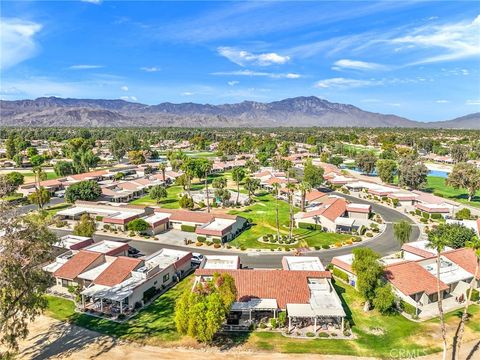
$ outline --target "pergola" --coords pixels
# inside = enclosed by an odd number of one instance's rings
[[[249,321],[253,320],[252,319],[252,312],[257,311],[273,311],[273,317],[276,318],[278,307],[276,299],[253,299],[243,302],[234,302],[231,308],[231,311],[238,311],[244,313],[249,313]]]
[[[288,324],[288,330],[290,331],[292,328],[292,320],[294,321],[298,319],[310,319],[313,321],[314,331],[315,333],[317,330],[317,321],[323,319],[334,318],[338,319],[341,324],[341,331],[344,332],[344,319],[346,315],[343,308],[330,309],[322,308],[316,308],[311,306],[311,304],[287,304]]]

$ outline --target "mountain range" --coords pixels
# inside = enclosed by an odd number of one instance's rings
[[[120,100],[86,99],[78,99],[51,97],[44,97],[31,100],[0,101],[0,121],[3,126],[45,127],[51,126],[70,127],[188,127],[308,127],[312,126],[323,127],[407,127],[480,129],[480,112],[445,121],[427,122],[414,121],[394,115],[369,112],[348,104],[334,103],[315,97],[297,97],[266,103],[250,101],[244,101],[240,103],[216,105],[191,103],[176,104],[167,102],[156,105],[148,105]]]

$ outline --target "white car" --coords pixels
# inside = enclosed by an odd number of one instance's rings
[[[198,253],[192,253],[192,258],[191,260],[192,264],[196,265],[200,265],[204,258],[204,256],[202,254]]]

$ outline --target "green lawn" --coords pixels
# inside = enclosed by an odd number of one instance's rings
[[[305,229],[294,229],[294,234],[299,236],[300,241],[296,244],[291,246],[287,245],[269,244],[262,243],[258,241],[258,237],[268,234],[276,234],[276,210],[275,199],[270,193],[262,193],[255,197],[255,203],[242,210],[232,210],[228,213],[251,219],[254,225],[249,229],[245,231],[231,242],[232,246],[251,248],[276,249],[280,247],[285,248],[311,247],[334,244],[337,242],[341,242],[351,238],[352,236],[348,235],[324,232]],[[289,205],[284,201],[278,200],[279,212],[279,221],[281,234],[288,234],[289,212]],[[300,211],[296,207],[295,212]]]
[[[472,201],[468,202],[468,196],[466,191],[461,189],[455,189],[449,186],[446,186],[445,181],[447,179],[440,177],[428,176],[427,181],[427,186],[426,190],[429,192],[432,192],[436,195],[454,200],[471,206],[480,207],[480,191],[477,191],[476,196],[472,198]]]
[[[24,181],[25,183],[34,182],[35,180],[35,176],[33,172],[21,172],[24,177]],[[59,177],[55,172],[51,171],[45,171],[46,175],[46,180],[50,180],[59,178]]]
[[[54,215],[59,211],[69,207],[73,205],[72,204],[66,203],[61,203],[45,208],[45,209],[49,214],[53,216]]]
[[[162,295],[133,318],[123,323],[119,323],[105,319],[102,319],[75,312],[73,302],[65,299],[52,296],[47,296],[48,304],[46,315],[62,321],[68,321],[80,326],[105,334],[128,340],[133,340],[153,344],[160,344],[163,342],[172,342],[180,339],[181,335],[177,333],[174,321],[174,313],[175,303],[177,299],[184,290],[192,286],[192,277],[188,277],[180,283]]]
[[[356,338],[349,340],[338,340],[318,338],[314,339],[295,339],[287,338],[276,332],[261,331],[249,333],[229,335],[230,343],[241,344],[252,350],[272,351],[284,353],[303,353],[334,354],[352,356],[372,356],[382,358],[391,358],[392,349],[401,350],[410,354],[423,355],[440,351],[438,318],[422,323],[417,323],[409,320],[400,315],[383,316],[376,311],[364,312],[360,295],[350,286],[336,283],[335,287],[343,302],[348,321]],[[180,340],[188,340],[177,333],[174,322],[174,305],[183,290],[190,288],[192,277],[186,279],[163,295],[133,318],[122,324],[81,314],[75,313],[73,302],[47,295],[48,305],[46,315],[62,321],[69,321],[77,325],[102,333],[128,340],[154,345],[180,344]],[[477,338],[480,334],[480,306],[474,304],[470,309],[471,319],[467,324],[465,337],[466,341]],[[460,310],[446,315],[446,320],[449,331],[448,335],[450,340],[459,320]],[[226,343],[218,341],[219,347]]]

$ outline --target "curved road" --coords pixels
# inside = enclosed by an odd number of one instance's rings
[[[343,194],[339,194],[347,199],[358,203],[371,204],[374,212],[381,214],[387,225],[385,231],[376,237],[350,246],[318,251],[310,251],[304,254],[318,256],[325,265],[331,262],[332,257],[351,253],[352,249],[356,247],[369,247],[383,256],[393,253],[399,250],[400,246],[393,236],[393,223],[401,220],[405,220],[413,224],[413,221],[407,216],[394,209],[351,196]],[[133,247],[139,249],[142,253],[149,254],[165,247],[181,250],[185,250],[202,253],[207,255],[216,254],[236,254],[240,256],[242,264],[247,267],[258,268],[276,268],[281,267],[281,259],[287,253],[278,253],[272,254],[264,252],[238,252],[217,250],[213,250],[202,248],[194,249],[191,247],[167,245],[162,243],[151,241],[133,240],[112,236],[100,234],[94,234],[94,241],[109,240],[113,240],[127,242]],[[410,241],[418,240],[420,233],[419,229],[417,225],[413,225]],[[64,235],[72,231],[55,229],[55,232],[60,235]]]

